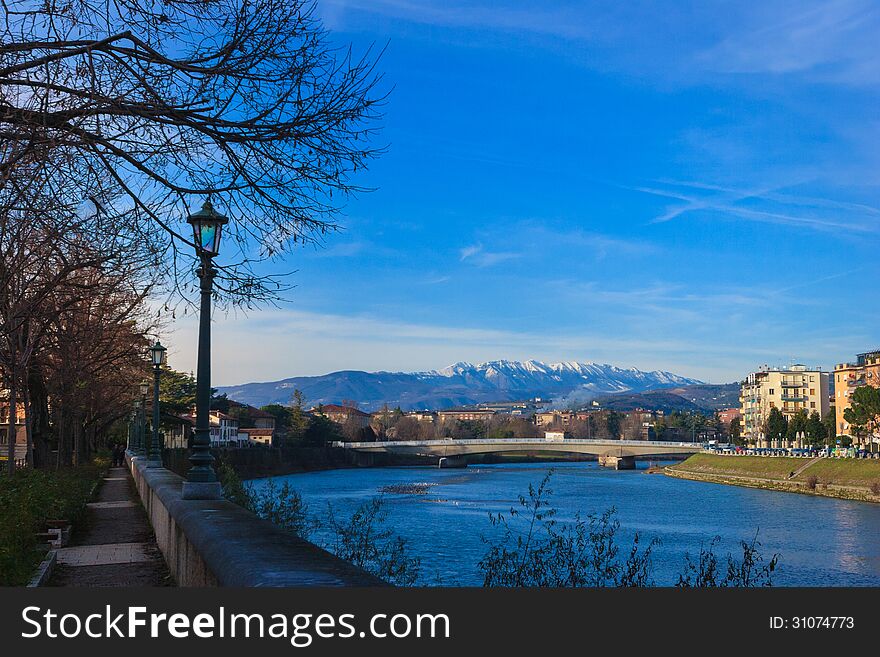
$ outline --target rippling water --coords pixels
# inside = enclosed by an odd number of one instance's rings
[[[636,531],[645,539],[657,537],[663,542],[654,552],[654,575],[658,585],[673,584],[682,568],[686,551],[695,554],[716,535],[723,539],[716,553],[737,555],[739,539],[752,540],[757,530],[765,558],[777,552],[781,558],[774,584],[788,586],[880,586],[880,505],[681,480],[659,475],[647,475],[641,470],[619,472],[599,467],[595,462],[554,464],[551,502],[558,510],[558,520],[571,519],[576,512],[599,513],[614,506],[621,525],[619,546],[624,553]],[[476,565],[487,549],[480,536],[493,534],[487,513],[507,511],[526,492],[530,483],[537,485],[550,467],[545,464],[475,465],[462,470],[444,470],[428,467],[405,467],[338,470],[278,477],[276,481],[288,480],[317,516],[326,516],[328,503],[343,516],[387,486],[420,482],[432,484],[426,494],[383,493],[391,527],[410,542],[412,553],[422,559],[422,579],[430,585],[438,574],[443,584],[480,585],[482,581]],[[320,541],[328,535],[319,533],[312,538]],[[265,485],[265,480],[255,480],[255,487]]]

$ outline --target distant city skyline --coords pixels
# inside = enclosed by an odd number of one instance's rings
[[[273,269],[293,271],[290,304],[240,317],[215,316],[213,381],[217,386],[318,374],[344,369],[406,371],[438,369],[460,360],[575,360],[667,371],[712,382],[736,381],[761,364],[785,365],[793,361],[830,368],[880,344],[875,264],[880,240],[880,126],[874,112],[880,101],[879,9],[868,2],[673,3],[502,3],[383,0],[320,0],[318,10],[339,45],[388,47],[380,63],[390,93],[381,138],[390,148],[357,182],[376,189],[348,203],[342,232],[327,237],[324,250],[300,249]],[[172,366],[186,371],[195,368],[195,330],[185,317],[166,335]]]

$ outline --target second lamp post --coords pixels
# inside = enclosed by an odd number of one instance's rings
[[[160,404],[159,400],[160,384],[160,375],[161,367],[165,362],[167,349],[157,340],[154,346],[150,348],[151,361],[154,368],[153,395],[152,439],[150,444],[148,462],[148,467],[161,467],[162,463],[162,447],[159,430],[160,424]]]
[[[147,380],[143,380],[139,385],[140,399],[136,404],[138,411],[138,456],[146,456],[148,452],[148,441],[146,433],[146,401],[150,385]]]

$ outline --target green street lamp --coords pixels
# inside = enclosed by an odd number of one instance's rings
[[[160,379],[161,366],[166,363],[166,357],[167,349],[157,340],[154,346],[149,349],[154,370],[153,393],[153,406],[152,439],[149,451],[148,463],[148,467],[161,467],[162,463],[162,459],[159,429],[160,421],[160,405],[159,401]]]
[[[196,406],[196,424],[189,470],[181,493],[184,499],[218,499],[221,495],[221,487],[212,466],[213,460],[210,449],[211,345],[211,297],[213,280],[216,273],[211,261],[219,252],[222,229],[228,222],[227,218],[214,210],[210,200],[206,200],[200,211],[190,215],[187,220],[193,228],[196,253],[200,260],[200,266],[197,272],[200,280],[200,316],[197,371]]]
[[[146,430],[146,401],[150,386],[149,381],[143,380],[139,385],[140,398],[136,403],[138,410],[138,444],[137,451],[140,456],[146,455],[147,451]]]
[[[129,415],[127,448],[129,453],[133,455],[136,449],[136,444],[137,436],[136,431],[137,411],[133,408]]]

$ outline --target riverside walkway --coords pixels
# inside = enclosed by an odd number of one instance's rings
[[[88,505],[85,522],[75,529],[70,546],[58,550],[56,567],[49,581],[49,586],[98,587],[122,587],[173,586],[174,584],[158,547],[149,521],[139,499],[132,476],[125,467],[117,467],[109,470],[100,487],[98,499]]]

